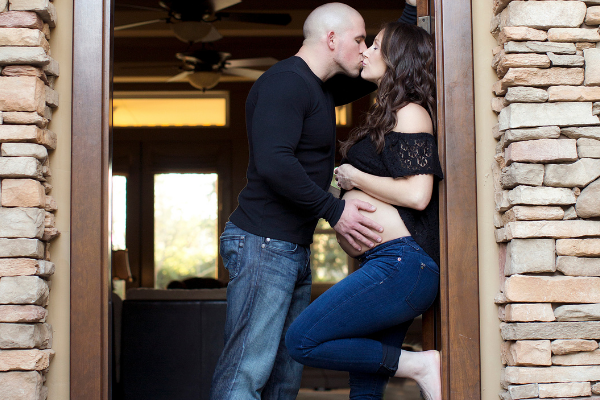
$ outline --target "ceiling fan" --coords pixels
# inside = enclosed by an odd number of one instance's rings
[[[163,0],[158,2],[161,8],[156,8],[116,3],[119,6],[149,11],[158,11],[167,12],[167,16],[163,18],[139,22],[115,27],[114,31],[118,31],[163,22],[169,25],[178,39],[186,43],[209,42],[218,40],[223,37],[211,23],[218,21],[226,21],[245,22],[278,25],[287,25],[291,20],[290,14],[262,13],[222,12],[220,11],[241,2],[241,0]]]
[[[177,53],[176,57],[183,62],[181,69],[185,70],[171,78],[166,82],[178,82],[187,81],[193,86],[204,91],[217,85],[222,74],[234,75],[249,78],[255,80],[259,78],[264,70],[246,68],[249,67],[270,66],[279,61],[271,57],[254,58],[231,60],[231,54],[214,50],[201,49],[183,53]]]

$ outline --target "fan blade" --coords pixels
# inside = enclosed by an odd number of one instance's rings
[[[241,0],[212,0],[213,5],[214,9],[215,12],[237,4],[241,3]]]
[[[160,19],[145,21],[119,26],[114,28],[114,31],[118,31],[137,27],[162,22],[167,22],[169,18],[163,18],[161,19]]]
[[[168,79],[167,82],[183,82],[187,80],[187,76],[193,73],[195,71],[185,71]]]
[[[166,10],[163,8],[156,8],[143,6],[128,4],[123,4],[115,2],[115,7],[120,8],[128,8],[141,10],[150,11],[158,11],[163,12]]]
[[[222,39],[223,37],[214,26],[211,26],[211,30],[209,32],[201,41],[205,43],[209,42],[213,42]]]
[[[220,12],[215,14],[215,17],[220,20],[226,21],[243,22],[260,23],[265,24],[280,25],[284,26],[289,24],[291,21],[291,16],[288,14],[255,13],[225,13]]]
[[[245,77],[251,79],[256,80],[266,71],[250,69],[242,68],[226,68],[222,70],[224,74],[239,76]]]
[[[254,58],[242,59],[230,60],[226,62],[226,66],[229,68],[252,67],[259,66],[271,66],[278,62],[278,60],[272,57],[263,57],[261,58]]]

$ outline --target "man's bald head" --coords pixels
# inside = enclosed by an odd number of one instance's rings
[[[303,27],[304,41],[305,44],[312,44],[326,37],[329,32],[334,32],[340,34],[352,27],[358,21],[363,22],[362,17],[359,12],[347,5],[342,3],[328,3],[318,7],[310,13],[305,22]]]

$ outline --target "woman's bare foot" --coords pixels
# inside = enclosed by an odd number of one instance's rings
[[[416,381],[420,388],[423,396],[427,400],[442,400],[441,389],[440,353],[434,349],[430,351],[416,352],[402,351],[399,361],[399,365],[395,375],[397,377],[410,378]]]

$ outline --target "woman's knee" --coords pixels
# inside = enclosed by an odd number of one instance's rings
[[[303,335],[301,330],[299,328],[298,324],[292,323],[288,330],[286,334],[285,340],[285,344],[289,354],[295,361],[302,363],[305,353],[302,348]]]

